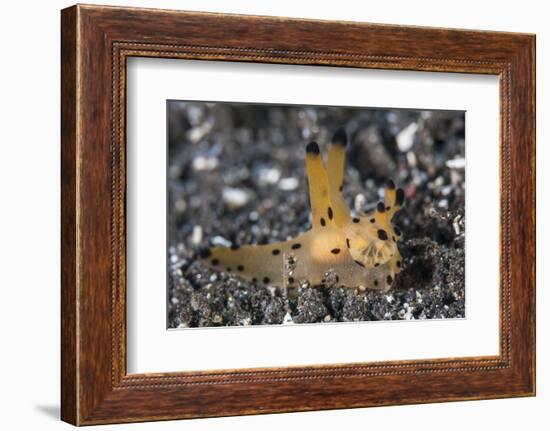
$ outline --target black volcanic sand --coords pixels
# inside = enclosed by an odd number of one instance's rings
[[[386,320],[461,318],[465,316],[464,231],[464,114],[460,112],[363,109],[169,102],[168,231],[168,326],[172,328],[212,326]],[[338,287],[330,285],[310,286],[305,283],[298,287],[285,289],[253,284],[229,273],[213,271],[196,260],[198,250],[217,244],[252,244],[286,240],[310,228],[310,212],[305,171],[305,143],[315,139],[325,152],[333,131],[344,125],[349,135],[344,195],[351,208],[357,211],[371,209],[381,197],[384,182],[390,177],[405,190],[406,205],[393,219],[403,232],[403,241],[399,244],[405,268],[398,276],[391,290],[387,292]]]

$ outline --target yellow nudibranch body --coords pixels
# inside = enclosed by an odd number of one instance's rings
[[[296,286],[305,281],[313,286],[323,284],[330,278],[331,282],[344,287],[361,287],[388,291],[401,269],[402,263],[397,243],[402,233],[391,222],[394,215],[404,204],[404,194],[402,189],[397,189],[391,179],[386,185],[384,200],[379,202],[376,209],[353,218],[342,196],[347,135],[342,127],[334,135],[328,153],[326,165],[316,142],[310,142],[306,148],[306,162],[312,218],[311,229],[291,240],[263,245],[252,245],[225,247],[214,247],[201,253],[201,257],[214,269],[234,273],[255,283],[282,287]]]

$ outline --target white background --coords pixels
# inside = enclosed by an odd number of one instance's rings
[[[128,196],[127,203],[128,293],[128,373],[340,363],[470,356],[489,356],[498,354],[499,225],[493,221],[499,218],[499,91],[498,76],[367,70],[345,68],[231,63],[142,58],[130,60],[128,66]],[[443,109],[466,111],[466,189],[466,319],[348,323],[344,324],[306,325],[166,330],[166,234],[166,145],[166,99],[180,99],[359,106]],[[188,86],[188,82],[208,84]]]
[[[71,428],[57,420],[59,405],[59,37],[59,9],[71,3],[63,1],[4,2],[0,16],[2,48],[1,86],[0,169],[1,212],[0,217],[0,286],[2,293],[0,316],[2,342],[0,395],[2,404],[0,423],[4,430],[30,429],[51,430]],[[485,428],[504,430],[543,429],[548,426],[550,375],[548,371],[550,322],[545,311],[550,304],[543,287],[549,283],[549,273],[542,264],[548,260],[550,228],[541,221],[550,218],[549,172],[550,151],[545,143],[549,140],[550,125],[541,119],[550,118],[549,65],[550,39],[549,16],[542,1],[485,2],[464,0],[444,4],[439,1],[360,2],[351,0],[335,2],[299,2],[295,0],[247,1],[200,0],[194,1],[141,0],[109,2],[102,3],[180,9],[366,21],[386,23],[533,32],[537,33],[537,67],[538,207],[539,232],[537,241],[538,257],[537,333],[538,337],[538,397],[530,398],[290,414],[99,427],[95,429],[198,430],[308,429],[325,430],[356,428],[426,430],[459,430]]]

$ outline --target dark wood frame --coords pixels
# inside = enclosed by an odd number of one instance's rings
[[[62,49],[62,220],[62,374],[61,416],[63,420],[77,425],[359,407],[535,395],[535,35],[321,21],[78,5],[62,11],[61,45]],[[125,364],[125,66],[128,56],[136,56],[408,70],[492,74],[500,76],[501,168],[500,352],[498,356],[320,366],[128,375]]]

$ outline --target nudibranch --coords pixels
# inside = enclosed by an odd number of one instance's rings
[[[392,180],[388,180],[385,188],[384,199],[378,203],[375,209],[356,216],[352,215],[342,195],[347,135],[342,127],[333,136],[325,163],[317,143],[311,142],[306,147],[306,167],[308,180],[312,226],[308,231],[290,240],[262,245],[234,245],[230,248],[217,246],[202,251],[201,256],[208,265],[217,270],[230,272],[259,284],[288,287],[296,286],[305,281],[314,286],[326,283],[329,276],[332,283],[345,287],[361,287],[388,291],[402,267],[402,260],[397,244],[402,235],[399,229],[391,223],[394,215],[404,204],[404,191],[396,186]]]

